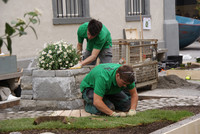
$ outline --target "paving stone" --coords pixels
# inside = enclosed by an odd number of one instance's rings
[[[69,116],[71,114],[72,110],[66,110],[59,115],[61,116]]]
[[[91,114],[87,112],[83,109],[81,109],[81,117],[86,117],[91,116]]]
[[[70,115],[70,117],[80,117],[80,110],[73,110]]]
[[[64,112],[64,110],[60,110],[58,111],[54,111],[51,116],[58,116]]]

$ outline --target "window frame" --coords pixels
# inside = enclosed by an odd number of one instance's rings
[[[53,23],[54,25],[63,24],[82,24],[82,23],[90,21],[91,19],[89,12],[89,0],[83,0],[84,4],[83,2],[83,17],[70,17],[66,18],[68,17],[58,18],[57,15],[57,3],[56,1],[58,0],[52,0],[53,17]]]
[[[128,16],[128,6],[129,0],[125,0],[125,16],[126,22],[137,21],[141,20],[140,19],[140,15],[139,15]],[[145,15],[141,15],[143,17],[151,17],[150,12],[150,0],[145,0]]]

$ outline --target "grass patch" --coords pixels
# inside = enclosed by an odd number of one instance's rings
[[[71,118],[67,118],[70,123],[64,124],[63,123],[58,121],[46,122],[42,123],[38,125],[33,125],[34,119],[32,118],[26,118],[18,119],[6,120],[0,121],[0,132],[7,132],[18,131],[36,129],[79,129],[94,128],[98,129],[99,128],[111,128],[120,127],[135,126],[143,124],[146,124],[162,120],[167,120],[171,121],[176,122],[183,119],[193,115],[193,113],[186,111],[180,111],[164,110],[160,110],[157,109],[153,110],[149,110],[141,112],[138,112],[136,116],[130,117],[122,117],[116,118],[118,117],[100,116],[89,117]]]

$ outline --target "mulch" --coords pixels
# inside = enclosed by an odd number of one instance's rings
[[[103,134],[101,133],[108,134],[106,133],[113,134],[119,134],[123,133],[130,134],[148,134],[162,128],[172,124],[175,122],[167,121],[158,121],[160,122],[156,122],[148,124],[143,124],[138,126],[132,127],[121,128],[105,129],[87,129],[69,130],[63,129],[45,130],[31,130],[21,131],[22,134],[37,134],[47,132],[49,132],[57,134]],[[177,106],[173,107],[166,107],[161,109],[168,110],[174,110],[172,111],[181,110],[186,110],[194,113],[195,114],[199,114],[200,112],[200,106]],[[8,133],[1,133],[4,134],[10,134]]]

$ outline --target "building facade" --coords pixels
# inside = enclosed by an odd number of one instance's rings
[[[17,37],[13,38],[13,54],[17,56],[18,59],[29,58],[36,58],[39,52],[44,48],[44,44],[48,42],[52,42],[57,41],[62,39],[70,44],[73,44],[76,48],[77,40],[77,30],[79,26],[83,23],[88,21],[92,18],[96,19],[100,21],[109,29],[111,33],[112,39],[124,39],[123,29],[137,29],[139,37],[140,39],[143,32],[143,39],[158,39],[158,48],[165,48],[168,50],[167,55],[177,55],[179,52],[178,25],[175,19],[175,0],[106,0],[36,0],[32,1],[24,0],[9,0],[6,4],[2,1],[0,1],[0,10],[1,14],[0,29],[0,35],[2,35],[4,31],[5,26],[5,22],[10,22],[18,18],[23,18],[23,14],[36,8],[41,10],[42,14],[40,18],[40,24],[34,26],[38,36],[37,41],[34,34],[29,28],[28,34],[19,38]],[[143,18],[150,18],[151,26],[149,29],[145,29],[141,30],[141,24],[140,13]],[[5,45],[2,50],[5,54],[6,52]]]

